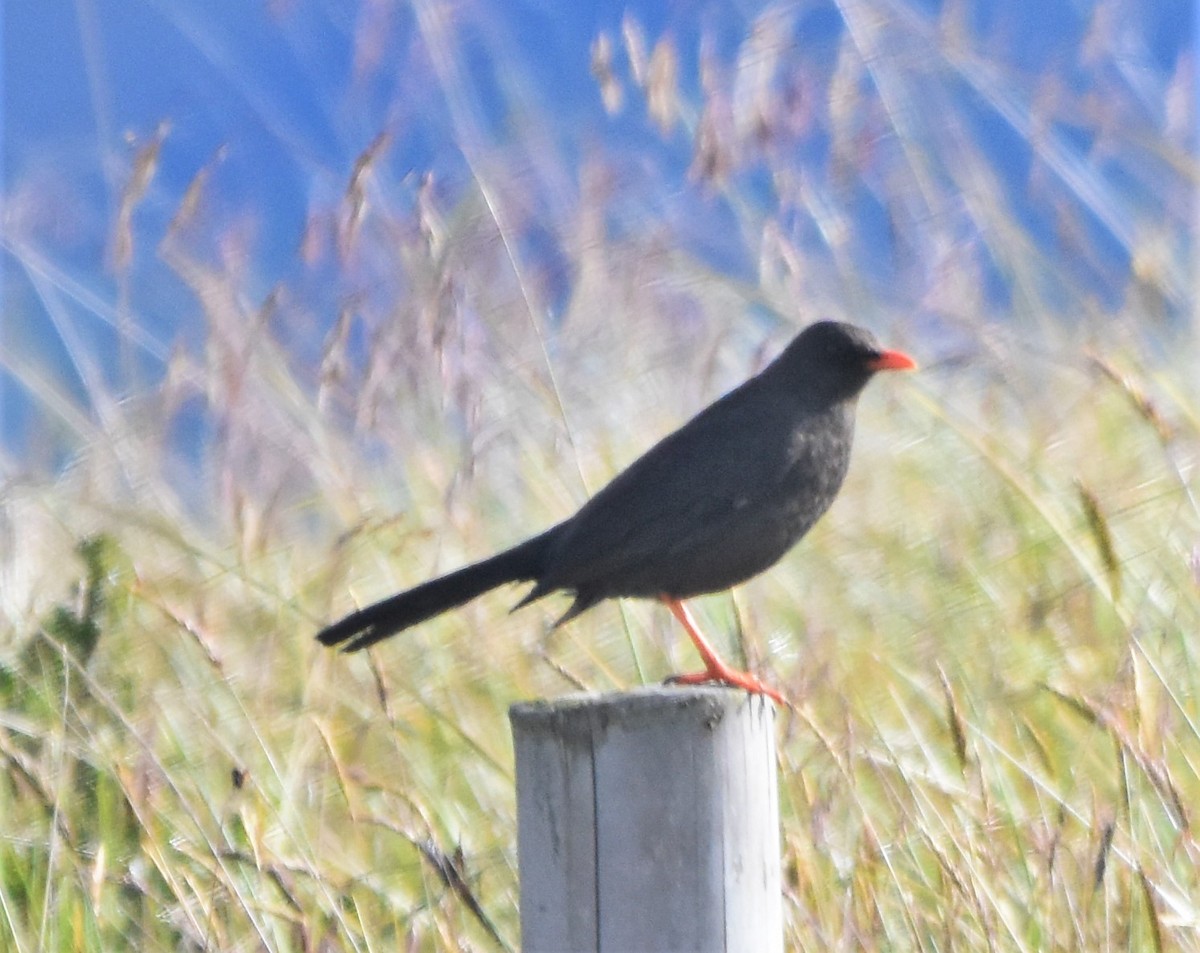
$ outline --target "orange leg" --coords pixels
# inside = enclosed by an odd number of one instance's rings
[[[682,601],[664,595],[660,598],[684,627],[703,660],[706,669],[702,672],[671,676],[667,681],[680,684],[699,684],[714,682],[744,689],[752,693],[765,695],[782,706],[788,704],[781,694],[768,687],[752,674],[735,670],[722,660],[699,630],[689,611]]]

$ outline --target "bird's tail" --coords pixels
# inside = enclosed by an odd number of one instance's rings
[[[344,652],[356,651],[467,602],[488,591],[508,582],[535,580],[542,573],[547,551],[555,530],[551,529],[495,556],[434,579],[357,611],[322,630],[316,637],[323,645],[341,645]]]

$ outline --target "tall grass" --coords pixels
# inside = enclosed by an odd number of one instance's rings
[[[1193,825],[1200,794],[1200,515],[1196,486],[1200,408],[1190,275],[1191,114],[1155,113],[1126,81],[1116,43],[1098,14],[1092,46],[1063,79],[1023,76],[949,11],[935,23],[895,5],[842,4],[843,36],[826,60],[811,61],[779,9],[750,24],[736,58],[647,36],[633,20],[594,47],[598,92],[691,157],[690,186],[725,217],[756,273],[746,282],[710,265],[683,218],[675,227],[630,213],[632,155],[591,158],[550,231],[570,282],[559,309],[545,258],[528,250],[547,173],[534,162],[536,135],[505,148],[480,145],[446,29],[428,5],[417,27],[452,111],[474,179],[459,191],[396,177],[382,136],[347,171],[342,204],[315,210],[300,255],[307,271],[259,298],[202,172],[161,236],[137,235],[134,211],[153,183],[158,137],[135,154],[119,219],[117,268],[150,254],[170,266],[206,323],[203,348],[164,352],[126,332],[129,351],[163,361],[162,382],[120,401],[64,319],[64,343],[87,386],[83,403],[16,354],[0,358],[74,450],[70,465],[46,477],[8,476],[0,503],[4,627],[0,691],[0,947],[7,949],[515,949],[518,935],[509,703],[572,689],[620,689],[695,666],[688,647],[659,607],[611,603],[552,633],[555,604],[509,616],[499,593],[350,659],[318,648],[310,637],[320,624],[364,602],[510,544],[564,516],[651,442],[759,365],[816,315],[867,323],[923,360],[919,376],[876,381],[863,398],[852,474],[834,510],[780,567],[734,592],[699,602],[709,626],[798,703],[779,730],[788,949],[1200,950],[1200,854]],[[5,247],[33,277],[48,311],[75,293],[66,272],[10,227]],[[329,281],[341,297],[337,316],[313,313],[303,292]],[[1024,157],[1018,170],[993,147],[997,123]],[[1152,77],[1170,104],[1187,77]]]

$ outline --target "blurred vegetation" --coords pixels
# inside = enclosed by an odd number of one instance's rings
[[[768,359],[805,322],[823,315],[869,324],[923,361],[920,375],[877,381],[863,398],[854,466],[839,503],[794,554],[760,580],[697,605],[711,629],[798,703],[779,723],[788,949],[1200,950],[1200,851],[1192,825],[1200,799],[1200,540],[1200,391],[1190,268],[1195,173],[1190,75],[1152,76],[1157,106],[1129,83],[1107,5],[1064,75],[1025,76],[951,4],[933,21],[894,5],[847,5],[836,55],[812,62],[779,9],[757,19],[732,59],[646,35],[634,20],[593,47],[598,96],[690,155],[690,185],[725,213],[756,271],[752,282],[729,276],[651,216],[631,223],[626,194],[638,157],[594,157],[577,169],[579,195],[553,227],[554,249],[570,277],[567,301],[554,310],[547,262],[531,250],[536,138],[490,149],[462,128],[474,180],[458,193],[388,168],[385,133],[347,171],[342,203],[314,210],[298,253],[313,286],[330,281],[345,296],[335,320],[309,311],[302,282],[259,295],[202,171],[162,236],[138,235],[134,212],[151,184],[165,127],[134,151],[114,232],[114,266],[131,282],[138,256],[159,256],[184,283],[206,323],[204,347],[170,354],[161,384],[129,396],[93,386],[83,406],[10,354],[0,357],[74,443],[73,463],[50,477],[9,478],[0,499],[0,947],[13,950],[515,949],[519,942],[509,703],[576,689],[618,689],[694,667],[686,641],[657,606],[611,603],[550,634],[555,603],[509,615],[499,593],[351,659],[319,649],[310,634],[351,607],[489,553],[561,518],[646,446]],[[450,32],[422,32],[448,100],[463,92]],[[999,160],[988,124],[999,118],[1013,143]]]

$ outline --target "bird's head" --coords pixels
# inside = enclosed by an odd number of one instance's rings
[[[788,386],[821,401],[853,399],[876,372],[891,370],[915,370],[917,363],[902,351],[885,349],[870,331],[847,323],[831,321],[820,321],[805,328],[775,361],[771,368],[785,379]]]

